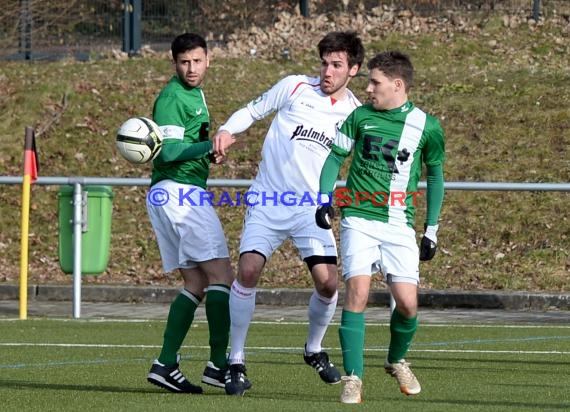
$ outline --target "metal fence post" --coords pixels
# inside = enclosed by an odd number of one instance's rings
[[[540,0],[533,0],[532,15],[533,21],[534,19],[537,23],[539,21],[540,15]]]
[[[309,17],[309,13],[308,0],[300,0],[300,12],[303,17]]]
[[[82,186],[79,182],[74,183],[73,206],[74,213],[73,216],[73,246],[74,250],[73,267],[73,318],[80,318],[81,314],[81,298],[82,254],[82,214],[83,201]]]
[[[31,60],[31,50],[32,46],[31,33],[32,19],[30,9],[30,4],[29,0],[20,0],[20,42],[20,51],[23,55],[25,60]]]
[[[132,31],[131,38],[131,48],[129,54],[131,56],[136,55],[140,53],[141,45],[142,21],[142,0],[132,0],[133,10],[131,16],[132,20],[131,27]]]
[[[139,53],[141,46],[142,18],[142,0],[124,0],[123,3],[123,43],[122,51],[129,54],[129,56],[137,55]]]
[[[131,12],[131,0],[123,0],[123,15],[122,38],[122,51],[128,54],[130,50],[131,38],[131,21],[129,17]]]

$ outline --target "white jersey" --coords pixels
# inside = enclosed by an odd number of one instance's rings
[[[338,128],[346,118],[360,103],[351,91],[347,89],[347,96],[342,100],[335,101],[320,90],[320,78],[301,75],[292,75],[284,78],[262,95],[248,104],[247,108],[254,119],[259,120],[276,111],[277,112],[269,128],[262,148],[262,158],[256,178],[251,190],[270,193],[276,192],[279,199],[286,191],[288,197],[295,196],[298,200],[309,195],[316,203],[320,176],[323,165],[329,153]]]

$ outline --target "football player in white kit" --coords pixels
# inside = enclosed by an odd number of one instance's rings
[[[304,361],[316,370],[324,382],[332,384],[340,383],[340,373],[334,366],[321,345],[328,326],[335,312],[337,301],[337,249],[332,231],[319,228],[315,222],[314,215],[319,202],[319,178],[322,167],[329,153],[338,128],[344,120],[361,103],[347,87],[351,79],[357,75],[364,59],[364,49],[361,39],[352,31],[328,33],[317,45],[321,61],[320,76],[292,75],[285,77],[263,94],[234,113],[219,129],[213,139],[214,154],[226,156],[226,149],[234,143],[234,136],[246,130],[256,121],[276,112],[265,138],[258,173],[247,197],[247,208],[241,240],[237,279],[233,282],[230,295],[231,337],[230,367],[226,375],[226,393],[230,395],[243,395],[246,389],[244,346],[249,326],[254,313],[256,287],[267,259],[288,237],[292,240],[310,271],[315,287],[308,306],[309,330],[304,352]]]

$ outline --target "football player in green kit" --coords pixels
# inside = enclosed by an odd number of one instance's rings
[[[202,376],[202,382],[221,388],[225,388],[225,373],[227,369],[226,353],[229,340],[229,300],[230,286],[234,279],[225,236],[214,207],[199,200],[205,189],[211,160],[217,161],[221,160],[210,155],[212,144],[208,137],[210,118],[203,91],[201,87],[209,64],[206,41],[199,35],[185,32],[174,39],[171,46],[175,74],[161,91],[154,103],[153,119],[159,127],[163,136],[163,145],[158,157],[154,160],[150,187],[146,202],[149,217],[156,236],[164,271],[168,273],[178,270],[183,280],[184,286],[171,304],[164,334],[163,345],[159,356],[153,363],[147,377],[149,382],[173,392],[192,393],[203,393],[202,387],[189,382],[179,369],[179,350],[191,326],[197,306],[206,297],[205,309],[210,333],[210,357]]]
[[[405,358],[417,328],[419,261],[431,260],[436,252],[438,221],[444,195],[443,165],[445,157],[444,133],[438,120],[415,106],[408,98],[408,92],[413,82],[413,66],[408,56],[398,51],[389,51],[378,54],[368,62],[369,76],[367,90],[370,102],[354,110],[338,130],[331,152],[322,169],[320,180],[320,193],[331,193],[343,162],[350,153],[354,152],[343,194],[340,245],[346,291],[339,332],[345,373],[341,403],[360,403],[362,399],[362,382],[364,369],[363,354],[365,330],[365,312],[372,274],[381,271],[384,275],[396,304],[390,319],[390,343],[384,370],[397,379],[401,392],[407,395],[416,395],[422,389]],[[427,212],[424,233],[418,250],[414,227],[418,184],[422,171],[422,164],[427,168]],[[334,211],[330,202],[317,208],[316,221],[320,227],[329,228]]]

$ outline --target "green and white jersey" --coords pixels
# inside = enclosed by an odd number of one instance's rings
[[[153,119],[159,127],[163,136],[163,150],[166,145],[180,143],[196,143],[209,140],[209,130],[210,120],[204,94],[200,87],[188,87],[181,82],[177,76],[173,77],[160,93],[155,101],[153,111]],[[207,179],[209,175],[209,158],[205,155],[199,158],[190,160],[165,162],[160,155],[153,161],[153,169],[151,179],[151,186],[162,180],[169,179],[179,183],[190,184],[205,188]]]
[[[336,190],[337,203],[341,208],[343,216],[355,216],[389,223],[402,224],[414,227],[416,205],[423,193],[417,191],[422,171],[422,163],[431,166],[443,165],[445,154],[444,133],[438,120],[415,106],[410,101],[393,110],[378,111],[369,104],[363,105],[352,112],[337,132],[332,152],[341,157],[347,157],[354,148],[354,153],[347,180],[346,188]]]

